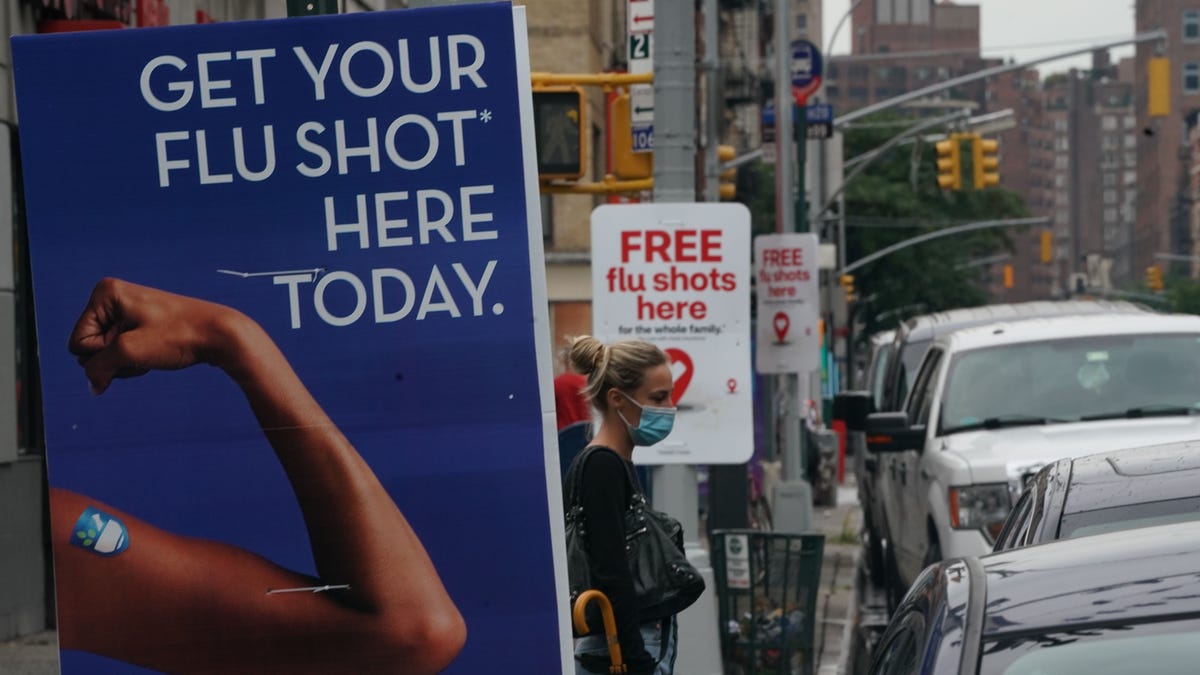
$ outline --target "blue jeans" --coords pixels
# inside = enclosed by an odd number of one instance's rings
[[[660,621],[649,622],[641,625],[640,630],[645,648],[658,663],[654,675],[672,675],[677,651],[678,630],[676,616]],[[608,650],[605,635],[588,635],[575,641],[575,654],[597,654],[608,657]],[[576,675],[594,675],[584,669],[576,662]]]

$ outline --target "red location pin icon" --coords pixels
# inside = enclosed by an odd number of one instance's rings
[[[780,311],[776,313],[773,319],[773,325],[777,338],[777,342],[782,343],[790,327],[790,319],[785,312]]]
[[[736,379],[732,378],[727,380],[727,388],[731,394],[736,392],[737,384]]]
[[[687,353],[680,349],[672,347],[664,350],[670,361],[670,365],[674,381],[671,397],[672,405],[677,405],[687,388],[693,376],[693,363],[691,358]]]

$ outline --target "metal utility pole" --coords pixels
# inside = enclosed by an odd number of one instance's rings
[[[661,2],[655,7],[654,52],[654,202],[696,202],[695,162],[697,129],[695,85],[696,75],[696,17],[693,2]],[[653,498],[656,507],[678,518],[683,528],[686,556],[704,577],[707,585],[706,591],[698,601],[679,616],[679,644],[684,646],[678,652],[676,672],[700,675],[720,675],[722,668],[715,596],[715,581],[708,553],[700,543],[697,467],[693,465],[662,465],[653,472]]]

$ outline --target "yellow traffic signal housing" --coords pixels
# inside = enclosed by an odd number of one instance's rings
[[[1147,81],[1147,114],[1151,117],[1160,117],[1170,115],[1170,62],[1168,57],[1153,57],[1148,60]]]
[[[937,169],[937,181],[940,188],[950,190],[961,190],[962,186],[961,171],[961,153],[958,134],[951,134],[947,139],[937,142],[935,146],[937,157],[936,163]]]
[[[1040,261],[1043,263],[1049,263],[1053,261],[1053,232],[1050,230],[1042,230],[1040,234]]]
[[[722,170],[719,175],[719,183],[718,188],[719,198],[726,201],[733,200],[736,196],[736,190],[737,168]],[[733,160],[736,156],[736,150],[734,146],[726,145],[719,145],[717,148],[717,157],[719,162],[724,163]]]
[[[843,290],[846,302],[851,303],[856,300],[855,291],[855,277],[851,274],[843,274],[839,276],[839,283]]]
[[[1000,183],[998,152],[998,141],[990,139],[985,139],[976,133],[971,136],[972,146],[973,174],[973,185],[976,190],[996,185]]]
[[[540,179],[578,179],[586,173],[588,164],[586,146],[586,105],[583,88],[576,86],[536,86],[533,90],[533,103],[538,172]]]
[[[633,138],[630,114],[630,94],[624,93],[613,98],[610,111],[610,136],[608,140],[612,155],[612,172],[617,178],[625,180],[635,180],[653,178],[653,152],[633,153]]]
[[[1156,292],[1160,292],[1164,290],[1164,285],[1161,270],[1156,264],[1146,269],[1146,282],[1149,289]]]

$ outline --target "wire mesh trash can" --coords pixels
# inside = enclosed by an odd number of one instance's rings
[[[749,530],[720,530],[712,532],[712,557],[717,591],[724,672],[728,675],[813,675],[815,666],[814,640],[816,621],[816,607],[823,556],[824,536],[774,533]]]

